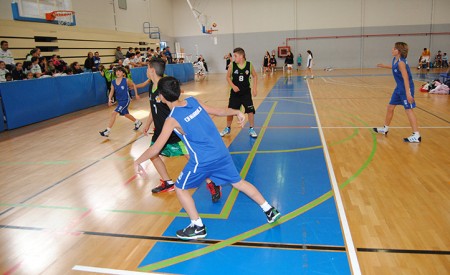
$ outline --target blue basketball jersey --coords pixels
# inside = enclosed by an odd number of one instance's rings
[[[217,128],[208,114],[201,106],[195,98],[191,97],[185,99],[187,103],[186,106],[178,106],[173,108],[169,116],[175,119],[180,125],[184,132],[184,135],[175,129],[176,133],[185,144],[190,154],[189,163],[193,164],[197,167],[209,165],[219,160],[229,156],[229,152],[218,132]]]
[[[403,77],[399,69],[399,62],[403,62],[405,63],[408,76],[408,83],[409,81],[411,95],[414,96],[414,83],[413,83],[411,71],[406,59],[401,57],[396,62],[396,58],[394,57],[392,61],[392,72],[397,85],[394,91],[399,93],[406,94],[406,91]]]
[[[128,101],[130,98],[130,96],[128,92],[127,78],[122,78],[122,82],[121,80],[120,84],[116,84],[116,80],[113,80],[112,82],[113,87],[114,85],[114,89],[117,101]]]

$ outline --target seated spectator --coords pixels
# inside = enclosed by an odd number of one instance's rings
[[[84,63],[84,71],[87,72],[92,72],[92,69],[95,65],[94,58],[93,58],[94,56],[92,52],[88,52],[87,58],[86,59]]]
[[[26,57],[26,61],[31,61],[31,58],[34,57],[38,57],[39,59],[40,55],[41,52],[39,48],[35,48],[31,50],[30,51],[30,55],[29,53]]]
[[[24,61],[23,66],[23,70],[25,75],[27,75],[31,70],[32,65],[31,61]]]
[[[0,61],[0,82],[6,82],[6,74],[10,73],[8,69],[6,69],[6,65],[4,61]]]
[[[26,79],[29,80],[30,79],[34,79],[34,75],[30,70],[26,75]]]
[[[13,78],[11,73],[6,73],[5,76],[5,78],[7,82],[12,81],[13,81]]]
[[[442,59],[442,67],[445,68],[449,67],[448,60],[448,58],[447,53],[444,53]]]
[[[435,67],[439,68],[442,67],[442,55],[440,50],[439,50],[435,57]]]
[[[134,53],[133,47],[129,47],[129,48],[125,56],[126,58],[130,58],[132,53]]]
[[[41,69],[41,72],[45,74],[47,71],[48,73],[48,66],[47,59],[44,57],[38,57],[39,61],[38,63]]]
[[[67,75],[73,75],[74,74],[72,69],[70,68],[66,68],[68,69],[64,70],[64,74]]]
[[[94,54],[93,60],[94,58],[94,63],[95,71],[99,71],[99,67],[101,63],[101,59],[99,55],[99,53],[97,50]]]
[[[47,64],[47,69],[46,73],[53,74],[53,72],[57,70],[57,69],[54,65],[53,61],[52,59],[48,61]]]
[[[9,49],[9,45],[7,41],[3,40],[0,44],[1,45],[0,54],[0,61],[3,61],[5,64],[5,68],[11,71],[14,69],[15,64],[13,56],[10,50]]]
[[[428,71],[430,68],[430,58],[431,54],[429,50],[426,48],[424,48],[420,58],[419,57],[419,62],[418,69],[420,69],[424,66],[426,66]]]
[[[122,52],[122,49],[119,45],[116,49],[115,56],[115,61],[113,62],[123,61],[125,58]]]
[[[166,47],[164,53],[167,58],[168,64],[172,64],[173,63],[172,54],[170,51],[170,47],[168,47],[170,46]]]
[[[34,56],[31,59],[32,67],[31,65],[31,70],[30,70],[36,78],[37,78],[41,77],[42,73],[41,67],[39,65],[39,61],[38,57]]]
[[[14,80],[22,80],[26,78],[26,76],[23,70],[23,64],[19,62],[15,64],[15,68],[12,71],[12,76]]]
[[[74,62],[70,65],[70,69],[71,69],[73,74],[79,74],[83,73],[83,71],[81,67],[78,62]],[[67,74],[69,75],[68,72]]]
[[[125,60],[123,62],[123,66],[127,66],[136,67],[137,65],[134,60],[136,55],[134,54],[136,53],[132,53],[131,52],[130,57],[125,58]]]

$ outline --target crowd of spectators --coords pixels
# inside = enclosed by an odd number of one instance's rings
[[[116,48],[114,63],[107,66],[102,65],[100,54],[99,52],[88,52],[84,63],[74,62],[70,64],[66,63],[59,55],[53,55],[50,57],[41,56],[41,50],[37,48],[32,49],[26,56],[24,62],[15,62],[12,52],[9,49],[9,43],[6,41],[1,41],[0,60],[0,82],[31,79],[38,78],[52,77],[100,71],[104,75],[104,70],[111,70],[119,66],[123,66],[129,73],[131,68],[146,66],[148,60],[155,58],[161,58],[169,64],[174,63],[183,63],[183,59],[174,59],[169,47],[164,48],[162,52],[158,46],[155,50],[147,47],[146,51],[140,52],[138,48],[130,47],[124,56],[121,46]]]

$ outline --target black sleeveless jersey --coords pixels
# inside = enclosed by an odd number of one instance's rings
[[[237,86],[240,90],[240,92],[249,91],[250,91],[251,66],[251,62],[247,61],[246,62],[244,68],[241,69],[234,61],[232,64],[232,83]]]
[[[158,88],[153,91],[153,85],[155,84],[151,80],[149,87],[149,95],[150,107],[153,119],[153,122],[155,127],[153,136],[151,141],[155,142],[161,133],[164,123],[166,119],[169,115],[171,111],[169,107],[160,100]],[[168,144],[175,143],[181,141],[179,137],[173,131],[167,142]]]

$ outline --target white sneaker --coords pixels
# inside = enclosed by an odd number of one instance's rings
[[[110,130],[109,132],[106,128],[105,130],[99,132],[101,136],[108,137],[109,137]]]
[[[135,127],[134,130],[136,131],[141,127],[143,123],[139,120],[138,119],[135,123]]]
[[[406,138],[404,138],[404,142],[413,143],[420,143],[421,141],[421,136],[413,134],[412,135]]]
[[[252,138],[256,138],[258,136],[254,129],[252,128],[250,128],[248,132],[249,132],[249,134]]]
[[[231,130],[230,127],[225,127],[225,129],[221,132],[220,133],[221,138],[222,137],[228,134],[230,134]]]
[[[373,130],[375,133],[379,133],[383,135],[387,135],[388,134],[388,130],[384,127],[380,127],[376,128],[373,128]]]

